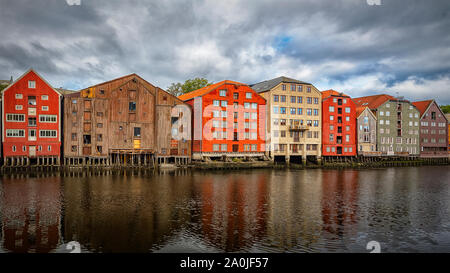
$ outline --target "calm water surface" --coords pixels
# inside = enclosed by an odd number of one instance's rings
[[[96,173],[71,173],[39,175],[4,175],[0,177],[0,252],[67,252],[64,245],[70,241],[79,241],[84,252],[367,252],[366,244],[373,240],[380,242],[382,252],[450,252],[450,166],[433,166],[429,167],[394,168],[363,170],[256,170],[219,172],[179,171],[160,174],[136,172]]]

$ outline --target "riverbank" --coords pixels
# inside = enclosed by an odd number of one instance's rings
[[[319,169],[317,168],[330,169],[355,168],[355,169],[372,168],[397,167],[423,166],[442,165],[450,165],[450,158],[417,158],[413,159],[395,158],[379,158],[375,160],[364,160],[332,161],[322,161],[320,165],[315,162],[307,162],[307,164],[282,163],[270,161],[233,162],[223,162],[219,161],[213,162],[194,162],[188,165],[178,166],[174,164],[162,164],[156,167],[132,166],[44,166],[32,166],[2,167],[0,173],[40,172],[57,171],[64,171],[101,170],[134,170],[165,171],[182,170],[188,169],[197,170],[227,170],[250,169],[258,169],[265,168],[282,169],[286,168],[297,169]]]

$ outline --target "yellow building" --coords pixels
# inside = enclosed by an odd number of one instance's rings
[[[273,160],[277,162],[300,163],[306,164],[307,160],[321,162],[321,129],[322,103],[321,92],[311,84],[301,81],[285,77],[279,77],[252,85],[252,88],[267,100],[267,128],[268,132],[267,147],[267,155]]]

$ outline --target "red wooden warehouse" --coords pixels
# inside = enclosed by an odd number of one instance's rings
[[[322,116],[323,120],[322,125],[322,156],[356,156],[357,151],[356,148],[356,108],[355,104],[349,96],[333,90],[322,91]]]
[[[2,111],[2,138],[3,154],[5,165],[13,166],[34,164],[43,165],[50,165],[59,164],[60,159],[61,137],[61,94],[50,85],[38,74],[34,70],[30,69],[13,83],[5,89],[2,94],[2,100],[3,104]]]
[[[180,99],[190,104],[193,108],[193,142],[192,155],[193,159],[201,159],[221,157],[264,157],[265,147],[265,141],[266,119],[265,114],[266,100],[247,85],[242,83],[231,81],[222,81],[217,83],[179,96]]]

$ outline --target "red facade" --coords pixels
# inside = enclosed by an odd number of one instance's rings
[[[322,125],[322,156],[356,156],[357,152],[356,123],[356,108],[355,104],[350,97],[342,93],[332,90],[322,91],[322,116],[323,120]]]
[[[210,153],[214,154],[237,153],[247,153],[245,154],[257,153],[261,154],[265,152],[265,142],[266,118],[265,114],[266,100],[247,85],[241,83],[230,81],[223,81],[206,87],[180,96],[179,98],[191,105],[193,108],[193,153]]]
[[[3,91],[2,98],[3,105],[2,112],[2,138],[3,154],[5,158],[10,157],[59,157],[61,144],[61,102],[61,94],[55,90],[41,77],[34,70],[29,70],[15,82]]]

